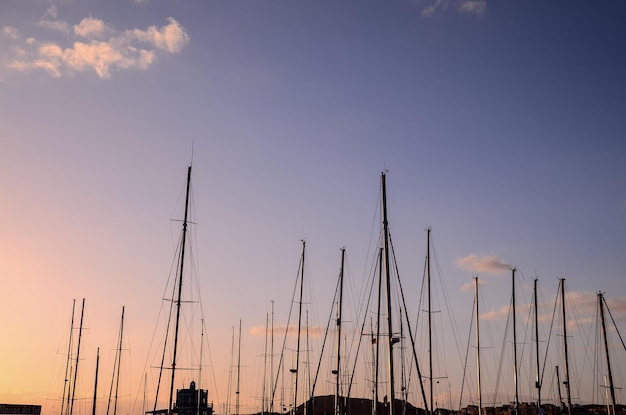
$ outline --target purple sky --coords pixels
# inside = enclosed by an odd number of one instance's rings
[[[463,289],[477,274],[483,283],[485,321],[493,325],[491,347],[502,348],[510,290],[509,265],[519,268],[520,305],[531,302],[532,279],[539,277],[546,314],[551,314],[559,278],[565,278],[578,319],[593,319],[595,293],[604,292],[620,329],[626,327],[626,140],[625,2],[436,0],[396,1],[144,1],[4,0],[0,5],[0,187],[3,191],[0,262],[3,299],[0,303],[0,403],[42,403],[47,413],[58,413],[72,300],[86,298],[88,326],[81,386],[84,396],[90,395],[96,346],[102,348],[104,385],[109,382],[121,308],[125,304],[129,345],[124,368],[126,412],[139,414],[149,348],[179,234],[185,173],[193,149],[194,262],[199,283],[216,387],[208,390],[219,412],[224,414],[233,328],[243,319],[243,413],[260,410],[265,316],[274,300],[276,327],[286,325],[303,237],[306,241],[312,327],[325,326],[338,273],[340,247],[347,247],[354,311],[369,280],[378,236],[379,173],[387,169],[389,213],[398,266],[416,314],[425,252],[425,227],[432,226],[441,277],[461,339],[467,339],[473,293]],[[583,344],[577,357],[579,377],[591,370],[584,351],[593,329],[583,323],[571,336]],[[446,370],[452,395],[458,400],[460,363],[453,347]],[[592,401],[591,387],[581,380],[577,402]],[[533,378],[526,336],[525,378]],[[363,375],[355,392],[367,397],[368,382]],[[452,344],[444,328],[437,340]],[[409,399],[421,407],[418,393]],[[525,385],[527,401],[534,389]]]

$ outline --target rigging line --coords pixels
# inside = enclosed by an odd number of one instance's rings
[[[528,306],[528,314],[525,327],[523,340],[521,350],[518,368],[518,378],[522,377],[520,373],[523,371],[524,366],[522,363],[524,360],[524,354],[527,345],[532,343],[532,331],[530,334],[531,338],[531,342],[528,342],[529,332],[532,328],[529,322],[533,321],[532,316],[532,306]],[[532,345],[530,348],[531,358],[528,360],[531,368],[530,372],[532,373]],[[518,384],[522,384],[522,389],[526,389],[523,385],[530,385],[530,382],[518,382]],[[515,292],[522,292],[522,297],[525,304],[529,304],[528,303],[525,298],[523,290]],[[517,273],[523,275],[518,269]],[[527,375],[528,372],[522,374]]]
[[[360,298],[366,300],[362,302],[359,307],[356,314],[356,322],[361,321],[361,315],[363,318],[363,327],[365,327],[365,322],[367,318],[368,313],[376,274],[376,270],[378,258],[377,256],[372,258],[372,262],[370,264],[370,270],[369,274],[371,279],[369,293],[366,298],[363,293],[367,291],[367,279],[362,279],[365,281],[362,287],[361,292]],[[357,348],[355,360],[358,359],[361,338],[357,339],[359,340],[353,339],[352,343],[357,342]],[[353,347],[351,344],[351,348]],[[356,362],[355,367],[356,369]]]
[[[500,350],[500,357],[497,368],[496,383],[494,395],[494,402],[497,402],[497,398],[499,393],[500,380],[502,375],[503,363],[505,352],[506,346],[505,348],[507,334],[509,331],[509,324],[511,320],[511,313],[513,302],[512,296],[511,301],[509,307],[509,313],[507,314],[507,318],[505,327],[504,336],[502,336],[503,341],[502,342],[502,346]]]
[[[396,260],[395,251],[391,237],[389,234],[389,241],[391,248],[391,252],[396,273],[396,279],[397,279],[402,301],[403,306],[405,311],[405,317],[407,322],[407,326],[409,330],[409,335],[413,353],[416,365],[417,373],[420,380],[420,387],[422,394],[422,398],[424,401],[424,408],[427,414],[429,412],[428,403],[425,392],[423,382],[421,381],[422,377],[416,352],[415,347],[415,343],[411,328],[410,323],[406,309],[406,304],[405,300],[402,286]],[[393,403],[393,396],[392,398],[392,405]]]
[[[363,323],[361,327],[359,339],[357,343],[357,348],[354,360],[354,364],[352,369],[351,374],[350,380],[348,386],[347,397],[351,397],[351,389],[353,384],[360,347],[364,336],[364,329],[367,318],[367,314],[368,313],[364,312],[363,317]],[[369,310],[370,302],[376,279],[375,276],[377,275],[374,268],[371,273],[371,281],[370,288],[365,307],[365,310]],[[378,339],[375,340],[378,341]]]
[[[547,343],[546,346],[546,352],[544,356],[544,360],[542,370],[541,372],[540,383],[543,384],[543,380],[544,378],[546,365],[548,358],[548,353],[551,339],[554,326],[556,311],[557,311],[558,297],[558,292],[557,295],[555,299],[553,313],[550,326]]]
[[[459,413],[461,408],[463,396],[467,367],[469,351],[470,347],[470,343],[472,335],[472,331],[476,302],[475,298],[473,302],[472,313],[470,319],[468,338],[465,357],[464,362],[462,379],[461,386],[459,401]]]
[[[436,247],[432,231],[430,235],[431,241],[431,246],[432,256],[434,259],[437,272],[442,289],[444,301],[445,303],[447,312],[450,317],[450,321],[452,326],[452,331],[456,346],[457,350],[458,357],[460,363],[462,360],[462,351],[460,339],[460,333],[455,320],[451,316],[453,315],[451,311],[450,300],[448,295],[448,291],[443,278],[439,261]]]
[[[420,291],[420,294],[418,302],[417,313],[415,325],[415,333],[419,332],[418,331],[421,311],[422,311],[422,303],[424,295],[425,285],[426,282],[427,264],[425,259],[424,264],[422,279],[422,283]],[[412,354],[410,360],[409,365],[409,375],[407,380],[407,384],[406,386],[408,390],[411,384],[412,376],[412,370],[414,362]],[[410,325],[410,322],[406,323]]]
[[[603,301],[613,324],[624,349],[626,350],[626,345],[621,335],[614,319],[611,312],[605,297],[603,295]]]
[[[328,319],[324,337],[322,343],[318,364],[316,371],[311,389],[311,398],[313,397],[321,365],[329,330],[332,319],[333,312],[335,309],[334,307],[338,292],[339,288],[339,279],[337,282],[335,291],[330,309],[329,317]]]
[[[284,337],[278,364],[276,375],[276,379],[273,387],[271,393],[271,401],[274,402],[275,394],[279,379],[283,360],[289,326],[293,309],[293,304],[299,282],[299,276],[301,269],[303,265],[300,258],[296,280],[293,291],[292,296],[291,306],[289,310],[287,323],[286,325]]]

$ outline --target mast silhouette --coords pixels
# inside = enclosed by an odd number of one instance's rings
[[[73,409],[75,398],[75,393],[76,385],[78,370],[78,366],[80,354],[80,350],[82,334],[83,324],[84,310],[85,300],[83,297],[82,301],[81,316],[80,321],[78,341],[74,375],[71,400],[69,412],[70,415],[74,414],[73,413]]]
[[[478,407],[479,411],[478,414],[482,415],[482,404],[481,381],[480,351],[479,318],[478,284],[478,277],[474,277],[475,283],[475,314],[476,336],[476,359],[477,379]]]
[[[172,408],[175,380],[175,375],[177,352],[180,318],[182,287],[184,264],[184,260],[186,243],[186,239],[188,220],[188,213],[190,189],[191,171],[192,168],[190,164],[188,168],[184,217],[183,223],[179,270],[178,291],[176,305],[176,313],[175,332],[173,352],[171,371],[171,378],[168,407],[168,414],[172,412]]]
[[[240,411],[240,378],[241,344],[241,320],[240,318],[239,325],[238,350],[237,367],[237,377],[236,392],[235,390],[236,396],[236,415],[239,415]]]
[[[375,344],[374,375],[374,388],[373,411],[374,415],[378,415],[378,405],[379,397],[378,399],[379,372],[380,350],[380,325],[381,303],[383,272],[383,248],[380,246],[378,257],[378,287],[377,310],[376,336],[373,340]]]
[[[113,415],[116,415],[117,411],[117,404],[119,384],[119,380],[121,360],[122,343],[124,322],[124,305],[122,309],[121,321],[120,326],[118,342],[118,348],[116,352],[117,358],[114,364],[114,369],[112,377],[108,401],[107,406],[107,410],[106,414],[109,415],[112,391],[113,391],[113,386],[114,380],[116,385],[115,388],[114,404]]]
[[[341,248],[341,264],[339,280],[339,301],[337,313],[337,319],[336,323],[337,327],[337,351],[336,370],[334,371],[336,376],[335,401],[335,415],[340,415],[343,411],[343,406],[341,400],[340,390],[341,366],[341,332],[342,314],[343,292],[344,269],[345,257],[345,248]]]
[[[565,279],[561,277],[560,283],[562,306],[563,336],[564,346],[565,368],[565,383],[567,395],[567,400],[568,414],[571,415],[571,392],[570,388],[569,367],[568,349],[567,342],[567,329],[565,307],[565,296],[564,283]]]
[[[94,391],[92,409],[92,415],[96,415],[96,406],[97,392],[98,380],[99,360],[99,346],[97,349],[97,354],[95,372]]]
[[[298,324],[297,339],[296,362],[296,368],[290,371],[295,374],[294,388],[293,405],[293,414],[295,415],[297,406],[298,381],[298,377],[300,354],[301,332],[302,309],[303,289],[304,274],[305,252],[306,241],[302,239],[302,248],[300,274],[300,298],[299,303]]]
[[[513,331],[513,340],[514,362],[514,376],[515,398],[515,413],[518,414],[519,400],[518,376],[517,355],[517,346],[516,323],[516,309],[515,286],[515,275],[516,269],[512,267],[512,309]]]
[[[272,391],[271,383],[274,377],[273,366],[274,368],[274,360],[273,362],[274,354],[274,302],[272,299],[271,304],[271,330],[270,334],[271,338],[270,345],[270,390],[270,400],[269,411],[274,413],[274,395]]]
[[[606,328],[605,322],[604,307],[604,300],[602,292],[598,292],[598,304],[601,318],[602,330],[604,341],[604,345],[606,358],[608,377],[609,385],[608,385],[610,394],[611,402],[609,408],[609,415],[614,415],[616,410],[616,405],[615,390],[613,382],[613,378],[610,360]]]
[[[429,344],[429,378],[430,400],[430,411],[431,415],[433,414],[434,407],[433,406],[433,370],[432,347],[432,319],[431,296],[431,275],[430,252],[430,235],[431,229],[429,226],[427,229],[427,255],[426,259],[427,265],[428,299],[428,330],[429,334],[428,338]]]
[[[61,415],[65,415],[64,411],[65,407],[65,403],[66,397],[68,402],[67,409],[69,409],[70,394],[69,381],[68,377],[71,373],[71,354],[73,343],[74,320],[75,314],[75,305],[76,301],[74,298],[72,308],[72,313],[70,329],[68,345],[68,351],[67,355],[64,382],[63,396],[62,397]]]
[[[390,408],[389,415],[395,415],[394,404],[395,391],[394,378],[393,344],[394,344],[391,308],[390,266],[389,243],[389,237],[387,211],[386,198],[386,186],[385,173],[383,172],[381,176],[382,192],[382,207],[383,223],[384,245],[385,274],[386,290],[387,322],[387,327],[388,333],[387,337],[388,355],[389,390],[390,398]]]
[[[537,288],[538,280],[539,279],[535,278],[534,283],[534,309],[535,331],[535,337],[536,359],[536,381],[535,386],[537,390],[537,408],[536,412],[539,413],[539,409],[541,408],[541,382],[542,382],[540,373],[539,342],[538,319],[538,307]]]

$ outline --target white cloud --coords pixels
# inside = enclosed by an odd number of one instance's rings
[[[5,26],[3,29],[3,35],[11,39],[15,40],[19,39],[21,35],[20,31],[16,28],[11,26]]]
[[[40,26],[47,28],[51,30],[63,33],[69,33],[69,26],[65,22],[58,20],[58,13],[55,5],[51,5],[47,10],[39,22]]]
[[[481,257],[471,254],[463,258],[459,258],[455,261],[455,265],[460,269],[466,271],[478,273],[484,273],[496,275],[502,275],[511,269],[511,265],[496,257],[492,256],[485,256]]]
[[[46,11],[42,19],[51,19],[55,20],[58,19],[58,12],[56,6],[57,5],[51,5]]]
[[[74,26],[74,33],[82,37],[89,39],[100,38],[106,34],[110,30],[105,24],[102,20],[89,17],[83,19],[79,24]]]
[[[150,26],[147,30],[134,29],[133,31],[127,32],[128,35],[133,37],[142,42],[148,43],[158,48],[171,53],[179,53],[185,45],[189,42],[189,36],[176,20],[170,17],[168,20],[169,24],[158,29],[154,26]]]
[[[100,79],[109,79],[115,70],[139,69],[143,71],[155,63],[158,52],[178,53],[189,43],[189,37],[184,28],[174,18],[168,18],[168,23],[162,27],[150,26],[146,30],[136,29],[119,32],[99,19],[88,16],[72,27],[73,31],[66,30],[67,34],[75,37],[71,44],[64,46],[57,41],[41,40],[31,37],[24,40],[17,28],[10,26],[3,28],[3,34],[14,42],[12,60],[7,67],[15,71],[24,72],[35,69],[43,70],[53,77],[59,77],[86,71],[94,71]],[[47,27],[68,28],[66,23],[48,18],[56,18],[56,8],[49,8],[40,24]]]
[[[69,26],[64,22],[56,20],[40,20],[39,25],[48,29],[62,33],[69,33]]]
[[[463,14],[472,14],[482,16],[485,12],[487,5],[486,1],[482,0],[464,0],[460,2],[457,8],[458,11]]]

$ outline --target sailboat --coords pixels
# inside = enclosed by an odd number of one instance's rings
[[[192,168],[189,164],[187,174],[187,178],[185,202],[185,207],[178,261],[178,271],[175,283],[176,288],[175,293],[176,299],[172,298],[173,304],[175,308],[175,316],[173,352],[171,356],[171,366],[168,368],[171,372],[170,384],[168,402],[168,408],[164,409],[157,409],[158,395],[160,387],[161,379],[164,368],[162,363],[153,410],[145,412],[146,414],[155,415],[169,415],[173,414],[184,415],[212,415],[213,411],[213,406],[208,401],[208,391],[196,387],[196,381],[191,381],[188,388],[177,389],[174,402],[174,390],[176,378],[177,358],[181,313],[183,279],[183,275],[185,260],[185,253],[187,242],[189,203],[191,175]],[[164,349],[162,362],[165,360],[165,347]],[[168,321],[168,329],[170,325]]]

